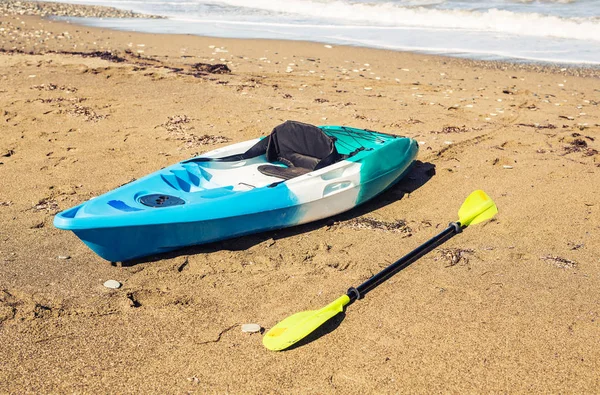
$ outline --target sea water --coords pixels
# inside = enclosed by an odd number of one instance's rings
[[[166,16],[167,19],[140,20],[124,19],[77,19],[78,23],[116,29],[160,33],[175,33],[234,38],[256,38],[300,40],[432,53],[481,59],[566,63],[585,65],[600,65],[600,0],[349,0],[224,0],[216,1],[194,0],[68,0],[69,3],[103,5],[145,13]]]

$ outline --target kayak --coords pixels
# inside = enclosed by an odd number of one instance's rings
[[[249,234],[293,226],[332,216],[351,209],[371,199],[392,186],[406,174],[417,155],[419,145],[411,138],[343,126],[315,126],[288,120],[274,129],[269,136],[230,145],[172,165],[57,214],[53,222],[57,228],[71,231],[99,256],[109,261],[124,261],[174,250],[187,246],[208,243]]]

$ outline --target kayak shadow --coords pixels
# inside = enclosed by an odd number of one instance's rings
[[[309,223],[273,231],[268,231],[202,245],[185,247],[177,250],[149,256],[133,260],[122,262],[122,266],[133,266],[137,264],[157,261],[181,256],[215,252],[220,250],[237,251],[243,251],[270,239],[277,240],[295,236],[316,230],[325,226],[332,226],[337,222],[344,221],[361,216],[396,202],[423,186],[436,174],[435,165],[428,162],[415,161],[406,175],[395,185],[375,198],[346,212],[334,216]]]

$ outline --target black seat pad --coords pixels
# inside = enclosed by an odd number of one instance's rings
[[[258,167],[258,171],[266,175],[275,177],[287,180],[303,175],[310,172],[311,170],[306,168],[298,167],[284,167],[272,165],[262,165]]]
[[[341,155],[337,152],[334,141],[331,137],[327,135],[319,128],[315,126],[295,121],[287,121],[282,124],[274,128],[269,138],[266,153],[266,157],[269,162],[281,162],[291,167],[300,167],[307,168],[311,170],[317,170],[341,160]]]

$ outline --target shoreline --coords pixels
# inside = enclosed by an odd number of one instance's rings
[[[420,51],[414,50],[393,49],[382,47],[373,47],[361,45],[341,44],[336,44],[325,41],[295,40],[295,39],[286,40],[265,38],[247,38],[239,37],[233,38],[214,35],[203,35],[172,33],[159,33],[134,30],[116,29],[109,29],[115,31],[136,33],[143,34],[153,34],[178,36],[176,35],[186,36],[190,35],[198,37],[231,40],[254,41],[280,41],[287,42],[308,43],[322,45],[330,45],[338,47],[342,47],[366,49],[381,51],[385,51],[443,58],[449,60],[454,59],[459,61],[470,62],[473,66],[505,70],[524,70],[536,72],[541,72],[562,73],[569,76],[575,76],[600,78],[600,63],[585,63],[544,61],[510,57],[494,60],[479,59],[472,57],[439,53],[432,51]],[[97,28],[102,27],[77,23],[76,16],[74,20],[67,16],[64,20],[58,19],[58,21],[76,24],[82,26]]]
[[[111,7],[78,4],[11,0],[2,5],[9,14],[17,15],[38,16],[50,20],[77,25],[84,27],[100,29],[105,28],[89,25],[82,23],[78,23],[77,18],[103,18],[116,19],[129,18],[152,19],[168,19],[167,17],[156,15],[148,15]],[[572,63],[566,63],[547,61],[541,61],[518,58],[509,58],[494,60],[484,60],[473,57],[445,54],[423,51],[399,50],[381,47],[371,47],[358,45],[338,44],[330,44],[332,45],[353,48],[359,48],[438,57],[446,59],[455,59],[470,62],[473,66],[506,70],[527,70],[537,72],[543,72],[562,73],[568,76],[578,76],[600,78],[600,64]],[[228,38],[217,36],[211,36],[193,35],[199,37],[233,40],[259,40],[322,44],[328,44],[324,41],[288,40],[244,38]],[[189,34],[167,33],[158,33],[117,29],[112,30],[127,33],[173,35],[187,36]],[[10,9],[17,4],[16,10]]]
[[[200,37],[248,40],[265,40],[301,42],[308,42],[317,44],[341,46],[371,49],[395,52],[401,52],[458,59],[471,60],[475,62],[492,62],[503,63],[517,65],[547,66],[553,68],[572,68],[600,70],[600,62],[587,62],[567,61],[563,62],[548,60],[539,60],[528,58],[522,58],[500,55],[492,53],[488,54],[484,54],[484,56],[497,57],[497,59],[486,59],[478,58],[474,53],[456,54],[437,52],[435,50],[399,49],[382,46],[370,46],[358,44],[336,43],[331,41],[321,40],[289,39],[242,37],[231,37],[216,35],[185,33],[168,33],[113,27],[104,27],[99,25],[80,23],[77,17],[64,17],[63,21],[71,21],[76,24],[81,24],[85,26],[100,28],[105,28],[125,32],[132,32],[148,34],[181,35],[192,35]],[[164,19],[169,19],[169,17],[164,17]]]

